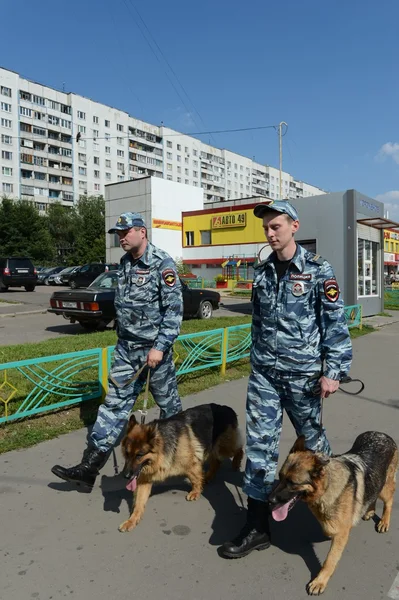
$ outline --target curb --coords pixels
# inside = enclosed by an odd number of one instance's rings
[[[41,309],[37,310],[34,310],[18,312],[0,314],[0,318],[11,317],[15,317],[23,315],[40,314],[45,314],[47,311],[47,309]]]

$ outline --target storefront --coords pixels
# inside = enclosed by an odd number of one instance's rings
[[[384,276],[386,284],[399,280],[399,228],[387,229],[384,232]]]
[[[384,311],[384,229],[399,227],[396,223],[384,218],[384,204],[353,190],[342,193],[334,193],[292,200],[298,211],[301,225],[296,237],[297,241],[312,251],[323,256],[333,265],[346,305],[362,304],[364,317]],[[183,232],[183,260],[192,272],[209,280],[222,273],[222,263],[241,260],[240,265],[246,265],[247,277],[252,277],[254,264],[260,254],[262,260],[270,251],[265,241],[262,222],[253,215],[253,208],[260,201],[252,198],[218,205],[206,210],[182,212]]]

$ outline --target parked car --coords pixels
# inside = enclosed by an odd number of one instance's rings
[[[37,283],[37,272],[31,260],[26,257],[7,257],[5,258],[0,258],[0,291],[7,291],[9,287],[24,287],[26,291],[30,292],[34,290]]]
[[[53,275],[58,273],[64,269],[65,268],[61,266],[59,267],[48,267],[44,269],[41,270],[38,274],[38,279],[37,283],[39,284],[50,285],[49,280],[50,275]]]
[[[118,271],[110,271],[99,276],[87,289],[77,290],[64,290],[54,291],[50,299],[50,307],[47,312],[62,315],[72,323],[77,322],[84,328],[88,330],[95,330],[105,326],[115,319],[115,309],[114,305],[115,289],[117,285]],[[201,289],[191,289],[182,280],[184,309],[184,318],[193,317],[204,319],[210,319],[214,311],[219,308],[220,294],[211,290]]]
[[[78,266],[70,267],[69,269],[71,270],[67,271],[67,269],[66,269],[58,274],[58,277],[60,281],[60,285],[69,285],[70,278],[75,272],[81,268],[81,265]]]
[[[91,284],[99,275],[105,272],[118,269],[119,265],[116,263],[90,263],[82,266],[71,275],[69,279],[69,284],[72,289],[81,288],[85,288]]]
[[[61,277],[72,273],[72,271],[77,269],[80,267],[67,267],[60,270],[62,271],[57,272],[53,272],[48,278],[48,284],[51,285],[62,285],[62,282]]]

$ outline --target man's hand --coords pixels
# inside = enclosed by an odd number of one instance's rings
[[[163,352],[152,348],[149,352],[147,356],[147,364],[150,368],[154,368],[162,361],[163,357]]]
[[[324,376],[323,376],[319,379],[320,387],[321,398],[327,398],[329,395],[335,393],[338,388],[340,383],[339,380],[336,380],[330,379]]]

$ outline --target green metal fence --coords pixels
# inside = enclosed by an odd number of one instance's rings
[[[386,290],[384,294],[384,306],[387,308],[391,307],[394,308],[398,308],[399,310],[399,290],[397,289],[392,289],[390,290]]]
[[[108,374],[111,366],[114,346],[0,364],[0,424],[54,410],[105,396],[108,384]],[[251,342],[251,324],[246,324],[179,336],[174,346],[174,358],[178,377],[212,368],[219,367],[222,374],[226,372],[226,364],[249,357]],[[361,327],[362,312],[360,305],[344,307],[349,327]]]

